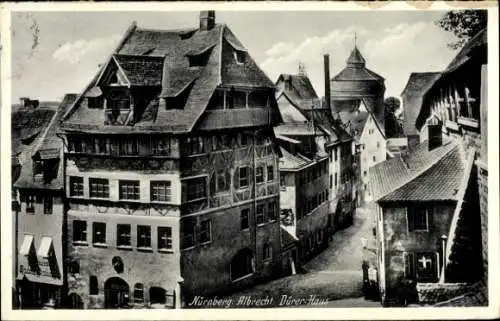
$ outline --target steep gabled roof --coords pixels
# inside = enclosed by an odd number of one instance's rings
[[[449,141],[441,146],[429,151],[427,142],[422,143],[408,155],[398,156],[375,165],[370,170],[372,188],[375,201],[419,201],[442,200],[457,200],[457,195],[466,166],[466,153],[461,143],[454,141]]]
[[[277,81],[277,84],[282,81],[290,84],[289,89],[285,86],[284,90],[288,96],[295,100],[304,101],[309,101],[314,100],[318,98],[317,93],[316,93],[308,76],[306,75],[280,74]]]
[[[236,62],[233,52],[246,52],[246,50],[225,24],[217,24],[210,30],[187,29],[183,30],[156,30],[140,29],[134,26],[129,29],[109,61],[116,60],[132,85],[145,86],[157,86],[159,92],[153,97],[142,115],[134,115],[137,119],[132,126],[124,126],[104,125],[105,109],[89,109],[85,101],[80,98],[65,116],[62,128],[67,130],[93,132],[120,133],[147,132],[163,132],[178,133],[191,131],[204,111],[217,86],[237,86],[274,89],[274,85],[247,52],[244,63]],[[173,97],[185,92],[189,90],[183,106],[178,106],[174,109],[160,108],[159,97]],[[206,64],[201,66],[190,65],[190,58],[197,55],[206,55]],[[95,85],[95,81],[105,69],[104,67],[86,89],[83,94]]]
[[[279,161],[280,167],[279,165],[280,170],[297,170],[313,162],[314,161],[298,153],[293,154],[283,147],[280,147],[281,153],[282,153],[282,157],[280,157]]]

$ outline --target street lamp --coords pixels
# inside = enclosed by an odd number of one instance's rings
[[[443,234],[441,237],[442,243],[442,252],[443,260],[442,258],[443,265],[441,266],[443,266],[441,278],[443,284],[445,281],[445,273],[447,260],[446,257],[446,251],[447,235]]]

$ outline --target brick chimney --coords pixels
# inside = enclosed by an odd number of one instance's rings
[[[211,10],[212,11],[201,11],[200,14],[200,25],[199,27],[200,31],[207,31],[213,29],[215,25],[215,11]]]
[[[442,124],[440,121],[439,124],[429,124],[428,127],[428,147],[429,151],[441,146],[442,146],[443,142]]]
[[[329,54],[325,54],[324,57],[324,74],[325,96],[326,106],[330,112],[332,112],[331,107],[331,98],[330,77],[330,69],[329,58]]]

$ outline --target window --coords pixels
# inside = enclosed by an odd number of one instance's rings
[[[276,202],[272,201],[268,203],[268,208],[267,212],[268,218],[269,221],[273,221],[276,220],[277,217],[276,212],[276,208],[275,203]]]
[[[207,194],[206,187],[206,178],[204,177],[199,177],[201,178],[196,178],[187,180],[185,183],[185,190],[183,194],[184,196],[185,194],[186,201],[188,201],[199,200],[207,197],[206,192]]]
[[[197,67],[206,66],[208,62],[212,49],[208,49],[210,50],[207,50],[202,53],[194,55],[190,55],[188,56],[189,64],[190,67]]]
[[[109,182],[107,179],[93,178],[89,178],[90,192],[90,197],[97,198],[109,198]]]
[[[171,200],[172,195],[171,182],[169,181],[151,181],[150,185],[151,201],[166,202],[170,202]]]
[[[269,244],[265,243],[263,247],[263,261],[267,261],[272,259],[272,248]]]
[[[330,173],[329,180],[330,188],[334,187],[333,186],[333,177]]]
[[[243,146],[247,146],[248,144],[248,136],[244,133],[243,132],[240,136],[240,144],[243,148]]]
[[[130,138],[120,141],[120,154],[123,155],[137,155],[138,153],[138,142],[136,138]]]
[[[122,91],[114,91],[108,96],[107,100],[106,105],[107,103],[107,109],[117,110],[124,109],[130,109],[130,99],[129,95]]]
[[[256,170],[256,183],[260,183],[264,182],[264,172],[263,167],[257,167]]]
[[[246,103],[246,98],[247,96],[245,92],[241,91],[237,91],[233,88],[231,88],[231,89],[226,95],[226,108],[229,109],[238,108],[238,109],[242,108],[246,108],[247,104]]]
[[[263,224],[264,222],[264,206],[265,205],[261,204],[257,206],[256,210],[256,214],[255,218],[256,222],[256,225]]]
[[[211,220],[206,220],[201,222],[199,234],[200,242],[203,243],[210,242],[211,240]]]
[[[246,53],[243,51],[235,50],[234,53],[235,59],[238,64],[244,64],[246,60]]]
[[[106,223],[98,222],[93,222],[93,244],[106,244]]]
[[[334,148],[334,160],[337,161],[338,159],[338,149],[336,148]]]
[[[407,208],[407,215],[408,231],[428,231],[429,227],[428,222],[429,216],[432,215],[432,208],[427,208],[422,205],[414,205],[416,206],[411,206]]]
[[[96,276],[90,276],[89,283],[89,294],[92,295],[97,295],[98,293],[98,281]]]
[[[244,187],[247,187],[249,183],[248,174],[248,167],[240,167],[239,170],[239,186],[240,188]]]
[[[134,293],[133,291],[134,301],[136,303],[143,303],[144,301],[144,287],[142,283],[136,283],[134,286]]]
[[[373,162],[376,162],[376,156],[373,156],[372,160],[373,158]]]
[[[229,190],[229,178],[227,174],[225,169],[221,169],[217,171],[216,178],[216,182],[217,192],[225,191]]]
[[[410,279],[416,280],[418,282],[436,282],[438,274],[437,271],[439,267],[438,266],[437,254],[434,252],[404,252],[405,278]]]
[[[125,181],[119,181],[119,189],[120,191],[119,196],[121,200],[139,200],[140,198],[139,185],[139,181],[128,181],[123,180]]]
[[[363,171],[363,175],[366,176],[367,175],[367,171],[365,171],[367,170]]]
[[[243,209],[241,212],[240,216],[241,226],[241,230],[244,230],[249,228],[249,209]]]
[[[335,184],[336,187],[338,184],[338,173],[335,173],[334,176],[335,180],[334,178]]]
[[[185,219],[182,223],[183,248],[189,248],[194,246],[195,244],[195,229],[196,221],[191,219]]]
[[[78,262],[79,261],[73,260],[69,262],[68,267],[69,273],[73,273],[74,274],[79,273],[80,269],[80,266]]]
[[[273,166],[267,166],[267,181],[273,181],[274,179],[274,170]]]
[[[158,227],[157,231],[158,233],[158,250],[171,250],[172,248],[172,228],[170,227]]]
[[[87,241],[87,221],[75,220],[73,222],[73,242],[82,242],[86,243]]]
[[[185,145],[187,155],[193,155],[200,154],[204,153],[204,145],[203,138],[201,137],[188,137],[186,140],[186,147]]]
[[[83,177],[80,177],[70,176],[70,196],[83,196]]]
[[[27,195],[26,193],[26,212],[29,213],[34,213],[35,211],[35,195],[33,194],[28,193]]]
[[[285,187],[286,186],[285,177],[284,175],[280,175],[280,185],[281,187]]]
[[[377,148],[380,148],[380,142],[378,140],[377,144]]]
[[[151,226],[139,225],[137,227],[137,247],[142,248],[151,248]]]
[[[246,248],[241,250],[235,255],[231,261],[230,269],[231,275],[231,279],[234,281],[246,276],[252,274],[254,269],[253,266],[253,252],[249,249]]]
[[[167,138],[157,137],[159,138],[154,138],[151,142],[151,150],[153,155],[169,155],[171,152],[171,147],[170,140]]]
[[[117,227],[117,246],[131,246],[131,226],[128,224],[118,224]]]

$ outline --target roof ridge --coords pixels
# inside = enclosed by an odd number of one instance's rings
[[[427,172],[452,151],[460,145],[456,141],[452,141],[448,144],[450,145],[449,149],[444,154],[437,158],[432,161],[415,174],[411,175],[398,186],[395,187],[388,191],[383,195],[379,196],[378,200],[400,189]],[[404,167],[408,168],[406,161],[400,156],[395,159],[397,159],[404,163]],[[442,145],[443,148],[449,145]],[[382,164],[382,162],[378,164]]]

